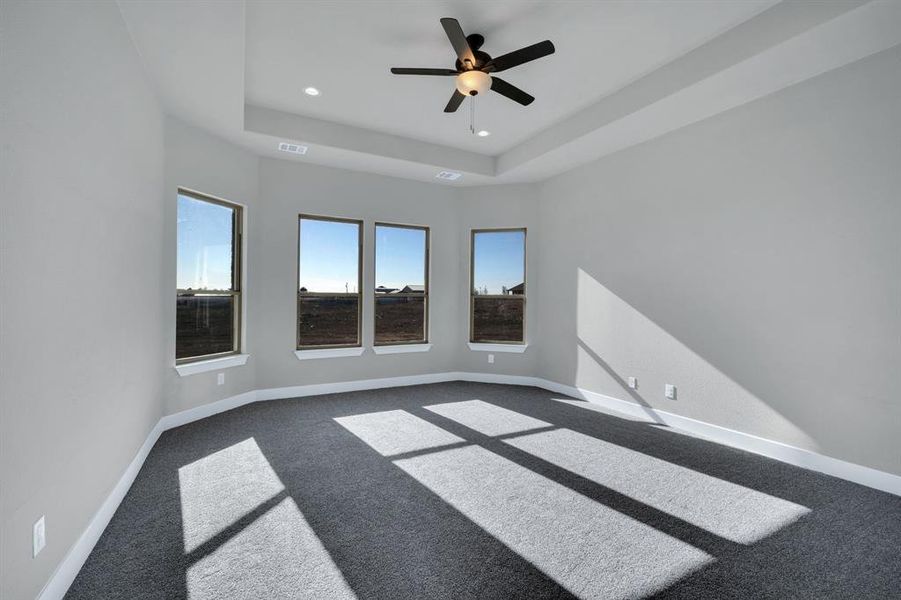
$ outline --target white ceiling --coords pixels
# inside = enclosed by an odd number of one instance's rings
[[[901,42],[901,3],[894,0],[843,0],[778,3],[774,0],[706,0],[607,2],[468,1],[344,0],[299,2],[252,0],[246,2],[119,0],[122,14],[166,109],[170,114],[259,154],[428,181],[441,169],[461,171],[465,177],[452,185],[473,185],[538,180],[741,104]],[[487,139],[469,134],[467,104],[450,116],[442,111],[453,89],[453,78],[390,75],[390,66],[453,67],[453,52],[438,21],[443,15],[457,17],[466,32],[485,35],[484,50],[496,56],[545,39],[555,42],[556,54],[505,72],[502,77],[538,98],[526,108],[494,93],[477,99],[476,126],[493,132]],[[289,157],[274,150],[282,139],[310,145],[305,157]],[[318,98],[304,95],[303,88],[313,85],[323,92]]]
[[[343,1],[290,3],[263,1],[248,2],[246,12],[245,96],[248,103],[494,156],[727,30],[774,4],[774,0],[711,1],[705,0],[609,2],[587,1],[544,2],[504,0],[487,2],[405,2]],[[527,108],[495,93],[476,98],[476,128],[490,130],[490,138],[474,137],[469,130],[468,100],[455,114],[442,112],[455,87],[452,77],[397,76],[388,72],[391,66],[453,68],[456,57],[438,19],[446,16],[457,17],[466,33],[481,33],[486,40],[483,50],[496,56],[549,38],[556,46],[555,54],[504,72],[502,78],[537,97]],[[322,95],[314,98],[302,93],[310,85],[320,88]]]

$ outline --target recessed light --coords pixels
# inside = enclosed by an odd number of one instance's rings
[[[303,145],[283,142],[278,145],[278,150],[285,152],[303,155],[307,153],[308,147]]]
[[[480,137],[486,137],[492,134],[489,131],[485,130],[481,130],[476,134]]]
[[[440,171],[436,176],[436,178],[444,180],[454,181],[462,177],[462,173],[446,171]]]
[[[320,95],[320,91],[316,88],[314,87],[308,87],[304,89],[305,93],[310,96],[316,96]]]

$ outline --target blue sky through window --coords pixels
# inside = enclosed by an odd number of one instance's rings
[[[177,200],[177,289],[187,289],[228,290],[232,288],[232,259],[233,209],[180,194]]]
[[[425,285],[425,254],[426,234],[425,230],[386,226],[376,226],[376,286],[400,289],[408,285]]]
[[[177,249],[177,285],[179,289],[231,289],[232,231],[233,209],[180,194],[178,198]],[[312,292],[357,292],[359,228],[357,224],[311,219],[300,219],[300,258],[299,285]],[[481,292],[487,289],[488,294],[501,294],[504,288],[510,288],[524,281],[525,232],[520,231],[504,232],[482,232],[475,234],[474,251],[474,287]],[[425,284],[425,232],[419,229],[379,226],[376,230],[376,285],[394,288]]]
[[[359,227],[357,223],[351,223],[302,218],[299,225],[299,287],[311,292],[342,293],[358,293],[359,245]]]
[[[473,283],[474,289],[480,293],[495,294],[503,294],[504,287],[508,289],[524,282],[525,231],[495,231],[493,232],[476,232],[474,238],[474,268]]]

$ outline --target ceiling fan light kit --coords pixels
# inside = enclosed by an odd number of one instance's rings
[[[474,96],[488,91],[491,87],[491,78],[487,73],[477,70],[469,70],[459,74],[456,78],[456,87],[459,92],[466,96]]]
[[[548,40],[493,58],[488,54],[480,50],[485,40],[482,35],[472,34],[465,36],[459,23],[456,19],[444,17],[440,21],[457,56],[454,69],[406,68],[391,68],[392,74],[407,75],[454,76],[456,88],[443,112],[450,113],[455,112],[467,96],[474,97],[490,90],[500,94],[524,106],[528,106],[534,101],[534,97],[493,74],[503,71],[554,53],[554,45]],[[470,123],[470,130],[475,133],[474,125]]]

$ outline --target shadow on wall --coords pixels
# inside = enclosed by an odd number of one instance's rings
[[[660,423],[653,409],[673,412],[749,433],[771,438],[815,451],[819,449],[817,442],[765,401],[750,392],[604,286],[580,267],[577,273],[576,315],[578,344],[576,350],[574,380],[576,386],[622,399],[630,399],[644,407],[651,418]],[[664,385],[668,383],[677,385],[677,398],[673,400],[664,398]],[[638,377],[638,390],[629,389],[626,379],[630,376]],[[704,323],[703,327],[714,327],[712,323]],[[754,357],[749,355],[746,360],[753,361]]]
[[[606,374],[615,384],[619,386],[632,401],[640,406],[647,417],[652,421],[661,426],[667,426],[665,422],[657,413],[652,405],[638,392],[637,387],[633,389],[628,385],[628,381],[624,379],[604,360],[591,349],[583,340],[579,339],[579,356],[586,355],[597,365],[601,367]]]
[[[69,599],[102,597],[211,599],[227,597],[304,598],[604,598],[740,596],[750,591],[758,597],[885,597],[893,588],[896,545],[901,536],[900,499],[874,490],[658,428],[652,424],[596,413],[588,403],[562,398],[542,390],[461,382],[252,404],[164,433],[72,588]]]

